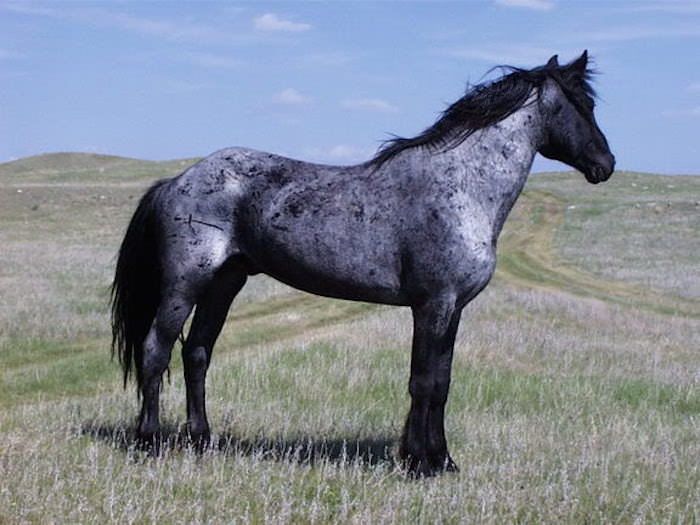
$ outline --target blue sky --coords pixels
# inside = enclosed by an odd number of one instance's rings
[[[493,0],[454,2],[249,2],[245,3],[95,2],[20,2],[0,0],[0,161],[52,151],[87,151],[154,159],[202,156],[226,146],[241,145],[316,161],[344,164],[366,160],[388,134],[413,135],[432,123],[446,104],[460,98],[467,82],[477,82],[494,65],[537,66],[557,52],[562,60],[573,59],[587,47],[601,73],[595,84],[601,97],[596,114],[622,169],[668,173],[700,173],[700,1],[633,1]],[[534,169],[559,169],[563,166],[538,158]]]

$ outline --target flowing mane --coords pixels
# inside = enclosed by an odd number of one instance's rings
[[[369,162],[377,168],[406,149],[421,147],[446,151],[459,145],[475,132],[508,117],[522,107],[527,101],[533,88],[539,89],[547,78],[551,78],[557,82],[569,99],[581,109],[584,114],[592,113],[595,93],[589,81],[595,72],[587,68],[584,73],[576,75],[572,64],[560,66],[544,65],[529,70],[508,66],[499,66],[495,68],[507,73],[497,79],[468,87],[464,96],[445,109],[435,123],[413,138],[395,137],[384,142],[377,153]]]

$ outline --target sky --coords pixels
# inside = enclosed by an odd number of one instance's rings
[[[566,63],[587,48],[599,72],[594,83],[600,97],[596,111],[598,123],[607,136],[620,169],[673,174],[700,174],[700,0],[632,1],[520,0],[335,2],[61,2],[0,0],[0,162],[41,153],[64,151],[96,152],[155,160],[203,156],[224,147],[239,145],[318,162],[349,164],[368,159],[390,135],[413,136],[434,122],[445,106],[462,96],[467,85],[498,77],[488,70],[501,63],[528,68],[544,64],[555,53]],[[534,170],[566,169],[563,165],[537,157]]]

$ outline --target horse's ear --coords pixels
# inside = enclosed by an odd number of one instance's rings
[[[584,50],[580,57],[570,64],[570,68],[579,73],[584,74],[586,70],[588,63],[588,54],[587,50]]]
[[[549,60],[546,65],[547,68],[550,69],[558,68],[559,66],[558,59],[558,55],[553,55]]]

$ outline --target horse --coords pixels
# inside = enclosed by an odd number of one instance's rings
[[[396,137],[384,143],[370,161],[348,167],[315,164],[237,146],[217,151],[175,177],[157,182],[142,196],[119,249],[111,295],[112,355],[116,354],[123,370],[124,388],[133,372],[142,404],[136,433],[139,443],[154,443],[159,438],[159,395],[163,373],[168,369],[171,351],[193,309],[193,320],[182,350],[186,386],[187,434],[193,443],[207,445],[211,435],[205,407],[205,379],[214,346],[233,300],[251,275],[263,273],[300,290],[327,297],[409,307],[414,321],[409,383],[410,407],[398,448],[399,462],[411,476],[423,477],[459,469],[449,454],[445,434],[445,408],[450,384],[454,342],[463,308],[487,286],[495,270],[497,241],[505,221],[525,183],[536,153],[569,164],[595,185],[610,178],[616,161],[594,117],[595,93],[591,85],[592,73],[587,52],[563,66],[554,55],[545,65],[529,69],[501,66],[499,78],[468,87],[464,96],[446,108],[434,124],[413,138]]]

